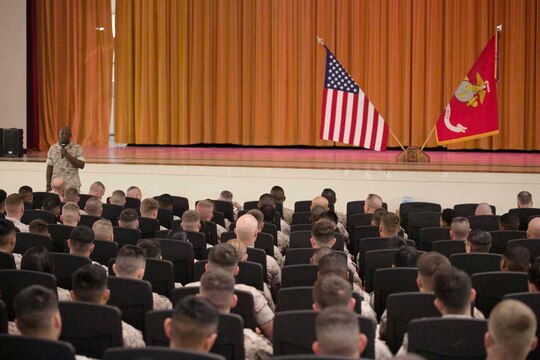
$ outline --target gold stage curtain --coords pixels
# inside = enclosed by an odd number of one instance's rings
[[[326,51],[316,42],[316,35],[323,39],[375,105],[404,145],[422,145],[457,87],[492,35],[497,24],[502,24],[500,81],[498,85],[500,135],[451,145],[449,149],[499,149],[540,150],[540,14],[540,3],[528,0],[485,0],[467,1],[445,0],[171,0],[117,0],[116,19],[115,140],[121,143],[146,144],[169,144],[226,143],[246,145],[301,145],[332,146],[332,142],[318,140]],[[433,135],[427,146],[437,146]],[[390,137],[389,146],[397,146],[397,142]]]
[[[113,49],[111,0],[79,0],[75,1],[57,0],[35,0],[36,18],[36,32],[38,79],[38,101],[40,144],[40,149],[46,149],[52,144],[57,142],[60,128],[67,125],[71,127],[74,135],[73,141],[85,146],[107,146],[111,114],[112,94],[112,71]]]

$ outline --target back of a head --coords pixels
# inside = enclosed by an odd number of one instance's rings
[[[192,350],[199,350],[204,347],[204,344],[207,339],[216,334],[219,320],[219,315],[216,309],[208,300],[195,296],[189,296],[182,299],[176,304],[172,318],[170,322],[170,347],[179,349]]]
[[[331,210],[327,210],[321,214],[320,215],[317,221],[322,221],[324,220],[329,221],[335,226],[337,226],[339,220],[337,215],[335,212]]]
[[[126,195],[124,191],[120,190],[114,190],[112,194],[110,199],[110,203],[116,205],[124,206],[126,202]]]
[[[313,290],[313,300],[320,311],[330,306],[342,306],[346,307],[349,306],[352,296],[352,288],[350,283],[341,276],[333,274],[329,274],[320,277],[315,283]]]
[[[324,256],[326,255],[334,252],[331,248],[326,246],[323,246],[316,249],[311,258],[311,264],[315,265],[319,265],[320,259]]]
[[[22,335],[43,338],[48,337],[55,324],[53,324],[55,315],[58,314],[58,302],[56,294],[50,290],[40,285],[32,285],[20,291],[15,298],[14,303],[14,307],[16,318],[17,326]],[[57,333],[51,336],[58,338],[61,329],[57,328]]]
[[[95,222],[94,222],[92,226],[92,230],[94,231],[96,241],[97,240],[112,240],[113,228],[111,221],[106,219],[101,219]]]
[[[149,239],[143,239],[138,241],[137,246],[138,246],[144,250],[147,259],[157,259],[157,260],[161,259],[161,248],[160,244],[157,240]]]
[[[82,254],[87,252],[89,247],[93,244],[95,239],[93,230],[88,227],[84,225],[80,225],[72,230],[70,237],[70,248],[72,252],[78,255]]]
[[[459,216],[457,212],[453,209],[447,208],[442,211],[441,216],[441,227],[448,227],[451,225],[452,221],[454,218]]]
[[[330,209],[329,208],[329,200],[322,196],[316,196],[312,201],[310,208],[310,209],[314,209],[315,207],[320,206],[324,208],[324,210]]]
[[[173,197],[169,194],[163,194],[158,197],[159,208],[170,210],[172,211],[173,207],[173,201],[174,203]]]
[[[480,203],[475,210],[475,215],[493,215],[493,213],[492,209],[490,205],[486,203]]]
[[[506,247],[502,259],[501,266],[501,270],[505,271],[528,272],[530,265],[530,253],[528,249],[522,246],[516,246],[514,247]]]
[[[469,249],[469,252],[478,253],[488,253],[491,246],[492,240],[491,234],[489,232],[480,230],[474,230],[469,233],[467,238],[466,245]]]
[[[76,270],[72,276],[72,290],[76,301],[86,302],[98,304],[101,302],[104,293],[107,289],[107,274],[105,269],[101,265],[95,264],[88,264]]]
[[[325,255],[319,260],[318,269],[319,276],[324,276],[330,274],[334,274],[340,276],[344,278],[348,278],[348,271],[347,262],[345,258],[341,255],[337,253],[333,252],[332,253]]]
[[[247,257],[247,249],[245,245],[240,241],[237,239],[231,239],[227,241],[227,244],[233,246],[236,252],[238,261],[240,262],[242,261],[246,261]]]
[[[30,186],[24,185],[20,187],[18,191],[18,194],[22,196],[24,201],[28,202],[32,202],[33,196],[33,190]]]
[[[182,241],[187,241],[187,235],[186,231],[182,228],[177,228],[169,230],[166,237],[169,239],[181,240]]]
[[[95,181],[97,182],[92,183],[89,189],[89,194],[93,195],[101,199],[101,198],[105,192],[105,188],[104,184],[100,181]]]
[[[383,201],[381,197],[379,195],[375,194],[368,194],[365,201],[364,212],[367,213],[373,213],[375,210],[383,207]]]
[[[313,246],[317,248],[323,246],[332,247],[335,240],[335,235],[334,226],[331,222],[327,221],[320,221],[315,223],[312,228],[311,237],[314,242]]]
[[[7,196],[6,190],[0,189],[0,210],[3,211],[5,210],[5,204]]]
[[[4,249],[4,248],[8,247],[13,240],[13,239],[16,235],[16,228],[12,221],[0,218],[0,248]]]
[[[233,196],[232,192],[227,190],[222,190],[224,191],[221,191],[218,199],[222,201],[232,202],[233,200]]]
[[[526,191],[522,191],[518,193],[517,197],[518,207],[523,208],[532,207],[533,205],[532,195],[530,192]]]
[[[42,219],[33,219],[29,224],[29,232],[35,234],[46,236],[50,236],[49,232],[48,223]]]
[[[372,215],[372,225],[376,226],[380,226],[381,225],[382,217],[386,215],[388,212],[387,210],[381,207],[375,210]]]
[[[102,212],[103,205],[100,199],[96,197],[90,197],[92,198],[88,199],[86,203],[84,208],[85,212],[89,215],[96,216],[101,216]]]
[[[62,194],[65,190],[66,184],[64,179],[60,177],[55,177],[57,178],[52,179],[51,184],[52,191],[57,192],[55,193]]]
[[[26,250],[22,257],[20,266],[21,270],[25,270],[41,272],[53,274],[54,272],[54,264],[50,252],[46,248],[42,247],[33,247],[27,250]]]
[[[210,249],[208,256],[208,263],[212,269],[221,269],[228,272],[232,272],[238,264],[238,260],[237,255],[235,248],[231,245],[226,243],[219,243]]]
[[[79,191],[74,187],[69,187],[65,190],[64,195],[64,200],[65,202],[69,202],[78,203],[80,197],[79,196]]]
[[[119,220],[119,226],[129,228],[137,228],[138,216],[137,211],[133,209],[125,209],[120,213]]]
[[[386,235],[393,234],[393,235],[397,235],[400,230],[400,219],[395,213],[389,212],[388,213],[381,217],[381,223],[382,231],[386,233]]]
[[[262,226],[260,225],[266,222],[271,223],[274,221],[275,217],[275,208],[269,205],[264,205],[266,206],[261,207],[261,209],[251,209],[245,213],[251,215],[257,220],[258,226]]]
[[[335,204],[337,200],[335,191],[330,188],[325,188],[320,195],[326,198],[328,200],[329,204]]]
[[[394,261],[393,263],[395,267],[416,267],[420,254],[417,249],[411,246],[403,246],[399,248],[394,257]]]
[[[540,238],[540,217],[535,217],[529,220],[527,231],[527,238]]]
[[[218,269],[205,272],[201,277],[200,290],[200,295],[208,300],[217,308],[220,313],[228,313],[232,305],[235,283],[235,278],[231,273]]]
[[[141,212],[141,216],[146,217],[154,217],[154,213],[155,211],[156,213],[159,208],[159,204],[155,199],[151,198],[146,198],[141,201],[140,212]]]
[[[18,218],[23,215],[22,214],[24,210],[24,204],[23,197],[17,193],[13,193],[13,194],[8,195],[5,202],[6,210],[7,215],[13,217]]]
[[[317,222],[320,218],[322,214],[326,212],[326,210],[324,207],[320,206],[314,206],[310,211],[310,222],[313,224]]]
[[[434,278],[434,290],[435,296],[444,306],[446,308],[447,314],[460,314],[464,312],[464,309],[469,308],[471,303],[471,281],[468,275],[464,272],[453,267],[443,267],[436,272]]]
[[[540,263],[535,263],[529,268],[528,272],[529,290],[532,292],[539,292],[540,290]]]
[[[512,230],[514,231],[519,230],[520,220],[518,216],[512,213],[506,213],[501,216],[499,226],[500,224],[500,230]]]
[[[194,210],[186,210],[182,215],[182,228],[185,230],[194,231],[198,231],[197,229],[199,228],[200,224],[200,218],[198,213]]]
[[[276,186],[273,186],[270,192],[276,203],[283,203],[285,200],[286,199],[284,189],[280,186]]]
[[[44,199],[42,206],[42,210],[45,211],[55,214],[55,216],[59,214],[61,207],[62,206],[58,197],[59,196],[49,195]]]
[[[252,245],[257,237],[258,229],[258,222],[253,216],[248,214],[244,214],[237,220],[235,229],[234,231],[237,237],[237,239],[241,241],[248,246]]]
[[[318,314],[315,323],[315,329],[319,355],[338,356],[353,358],[358,358],[365,345],[359,345],[360,332],[357,317],[353,312],[345,307],[336,306],[326,308]]]
[[[259,197],[258,206],[259,210],[262,206],[266,205],[270,205],[274,207],[275,205],[275,200],[273,196],[269,193],[264,193]]]
[[[469,220],[465,217],[454,217],[451,223],[451,230],[454,239],[462,240],[466,239],[470,232],[470,225]]]
[[[128,244],[121,247],[118,252],[114,266],[114,269],[117,276],[122,277],[133,278],[137,278],[138,273],[145,269],[146,263],[146,255],[143,249],[135,245]],[[140,277],[142,278],[143,273]]]
[[[68,202],[62,206],[62,219],[64,223],[71,224],[78,223],[80,218],[80,209],[76,202]]]
[[[489,336],[487,340],[486,348],[488,355],[493,353],[508,359],[525,359],[527,355],[537,343],[536,335],[537,325],[536,315],[528,306],[517,300],[509,299],[502,301],[495,306],[490,315],[488,322],[488,328]]]
[[[418,274],[421,280],[422,284],[422,290],[428,292],[433,292],[433,288],[434,276],[437,271],[444,267],[451,267],[451,264],[447,257],[437,252],[426,252],[419,257],[417,265],[418,267]]]
[[[142,194],[140,188],[139,188],[136,186],[131,186],[127,188],[126,192],[126,196],[129,197],[140,199],[142,198]]]

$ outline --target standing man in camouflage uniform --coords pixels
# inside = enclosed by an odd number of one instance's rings
[[[64,127],[60,130],[59,137],[59,142],[51,146],[48,152],[47,160],[46,183],[47,192],[51,190],[51,182],[53,178],[61,177],[65,180],[66,188],[73,187],[80,191],[81,184],[79,176],[79,169],[83,169],[85,165],[84,151],[80,145],[71,142],[72,134],[70,127]]]

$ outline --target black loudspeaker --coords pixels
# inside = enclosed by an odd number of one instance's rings
[[[2,129],[2,133],[1,137],[2,141],[2,155],[6,157],[23,157],[23,129],[9,128],[11,129]]]

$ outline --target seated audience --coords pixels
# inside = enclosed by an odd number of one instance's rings
[[[378,195],[374,194],[368,194],[364,203],[364,213],[369,214],[373,214],[377,209],[382,208],[383,208],[383,202],[382,198]]]
[[[349,241],[349,234],[346,229],[344,225],[340,222],[338,221],[338,217],[336,213],[335,212],[331,210],[327,210],[320,214],[315,222],[326,220],[331,222],[334,226],[335,231],[339,233],[342,237],[344,241],[344,245],[348,243]],[[345,245],[343,251],[348,252],[347,248]],[[313,211],[318,208],[320,207],[316,207]]]
[[[453,219],[459,216],[457,212],[453,209],[447,208],[442,211],[440,219],[440,227],[450,227],[451,224]]]
[[[174,201],[173,197],[169,194],[163,194],[158,197],[158,200],[159,208],[162,209],[168,210],[172,212],[173,210],[173,205]],[[181,219],[177,216],[173,215],[173,220],[177,220]]]
[[[90,260],[90,255],[93,251],[95,246],[94,243],[95,237],[94,233],[92,229],[84,225],[80,225],[73,229],[67,243],[69,250],[69,254],[89,258]],[[101,266],[108,272],[108,269],[104,266],[99,264],[98,262],[92,261],[92,263]]]
[[[60,215],[60,219],[63,224],[63,225],[75,227],[77,226],[80,220],[80,209],[77,203],[71,202],[67,202],[62,208],[62,214]]]
[[[181,226],[184,231],[187,231],[200,232],[201,228],[201,224],[199,214],[194,210],[187,210],[182,214],[182,219]]]
[[[377,208],[372,214],[372,216],[371,225],[374,226],[380,227],[382,219],[382,217],[389,213],[388,212],[386,209],[382,208]]]
[[[322,246],[315,250],[315,251],[310,259],[310,264],[317,265],[319,265],[320,259],[324,256],[326,255],[334,252],[331,248],[326,246]]]
[[[141,217],[149,218],[158,220],[157,219],[157,215],[159,207],[159,203],[154,199],[152,198],[146,198],[141,202],[140,211]],[[167,230],[166,228],[160,225],[160,230]]]
[[[501,216],[499,224],[499,229],[502,230],[512,230],[514,231],[519,230],[520,220],[518,216],[512,213],[506,213]]]
[[[199,216],[201,222],[209,221],[213,221],[214,204],[211,200],[205,199],[207,200],[202,200],[197,203],[195,210]],[[222,226],[216,223],[216,227],[218,238],[221,238],[222,233],[228,231]]]
[[[139,225],[138,214],[136,210],[132,209],[124,209],[120,214],[118,222],[119,227],[123,228],[138,229]]]
[[[126,196],[129,197],[135,198],[141,200],[142,200],[142,193],[140,189],[136,186],[130,186],[126,191]]]
[[[534,293],[539,292],[540,290],[540,263],[535,263],[529,268],[528,275],[528,286],[529,292]]]
[[[493,215],[493,213],[492,209],[490,205],[486,203],[481,203],[476,207],[474,216],[491,215]]]
[[[272,223],[275,216],[275,209],[269,205],[265,205],[260,209],[252,209],[247,212],[247,214],[251,215],[257,220],[258,226],[258,233],[263,232],[265,222],[266,223]],[[283,257],[281,251],[285,252],[289,245],[290,240],[289,236],[282,232],[283,231],[277,230],[278,239],[277,240],[278,246],[274,245],[273,249],[274,257],[278,264],[281,266],[283,265]]]
[[[387,212],[381,219],[381,223],[379,229],[380,237],[385,237],[390,238],[398,235],[401,229],[400,226],[400,220],[398,216],[391,212]]]
[[[474,230],[469,233],[466,242],[466,253],[489,253],[492,241],[492,238],[490,233],[486,231],[478,230]]]
[[[274,199],[275,203],[278,204],[280,203],[283,204],[283,212],[282,217],[286,223],[290,225],[292,222],[292,215],[294,212],[293,210],[284,206],[284,202],[286,198],[284,190],[281,186],[276,185],[271,188],[270,193]]]
[[[137,242],[137,246],[143,249],[145,253],[147,259],[151,259],[162,260],[161,249],[161,247],[159,241],[151,239],[142,239]]]
[[[534,239],[540,239],[540,217],[535,217],[530,220],[528,224],[527,234],[527,238]]]
[[[59,198],[55,196],[49,195],[44,200],[41,210],[44,211],[48,212],[54,215],[55,219],[59,219],[61,210],[62,204],[59,200]]]
[[[271,194],[267,193],[263,194],[259,197],[259,199],[258,206],[257,206],[260,211],[262,207],[266,205],[271,205],[275,210],[276,204],[274,197]],[[289,235],[290,235],[290,228],[289,224],[284,221],[285,220],[280,218],[280,229],[284,234]]]
[[[24,185],[19,188],[18,193],[21,197],[22,196],[24,202],[33,203],[33,190],[30,186],[26,185]]]
[[[417,263],[420,256],[420,254],[417,249],[411,246],[403,246],[398,249],[394,257],[393,267],[417,267]]]
[[[317,222],[320,219],[321,215],[327,211],[324,207],[320,206],[314,206],[310,211],[310,222],[313,224]]]
[[[107,273],[101,266],[94,264],[90,264],[76,270],[72,276],[72,289],[70,293],[73,301],[83,302],[106,305],[110,296],[110,291],[107,287]],[[123,342],[125,347],[144,347],[145,343],[141,332],[123,321],[122,322]]]
[[[124,207],[126,202],[126,194],[121,190],[114,190],[112,194],[110,200],[110,204],[117,205]]]
[[[76,204],[78,204],[79,200],[80,200],[79,191],[74,187],[69,187],[65,190],[64,195],[64,201],[65,203],[72,202]]]
[[[64,179],[60,177],[57,177],[51,180],[51,190],[50,192],[59,196],[61,202],[64,201],[64,195],[66,188],[66,184]]]
[[[6,219],[0,219],[0,251],[12,254],[14,258],[15,264],[17,269],[19,270],[22,256],[21,254],[13,253],[16,243],[16,228],[14,224],[10,221]]]
[[[342,224],[345,228],[346,226],[346,214],[342,212],[335,210],[335,205],[337,201],[336,194],[336,193],[333,189],[329,188],[324,188],[321,194],[321,195],[327,199],[329,203],[329,205],[334,205],[334,211],[336,214],[338,218],[338,222]]]
[[[502,301],[496,305],[490,315],[488,322],[488,330],[485,336],[485,344],[487,355],[487,360],[525,360],[530,352],[536,348],[538,340],[536,335],[537,327],[537,321],[535,313],[526,305],[519,301],[510,299]]]
[[[530,265],[530,253],[528,249],[524,247],[520,246],[515,246],[517,247],[506,248],[501,259],[500,271],[505,271],[528,272]]]
[[[21,219],[24,213],[24,204],[22,196],[18,194],[14,193],[7,196],[5,203],[5,207],[6,213],[5,219],[11,221],[20,232],[29,232],[29,226],[21,222]]]
[[[526,191],[522,191],[518,193],[517,198],[517,207],[520,208],[532,208],[533,206],[532,194],[530,192]]]
[[[455,217],[452,221],[450,227],[450,238],[453,240],[457,240],[466,241],[469,234],[471,230],[469,220],[465,217]]]
[[[435,273],[434,280],[435,306],[441,313],[445,317],[449,316],[471,318],[471,305],[476,296],[476,292],[472,287],[470,277],[464,272],[453,267],[444,267]]]
[[[95,239],[96,240],[113,241],[114,236],[113,231],[113,227],[111,221],[106,219],[101,219],[92,224],[92,230],[94,231]]]
[[[103,183],[99,181],[95,181],[97,182],[92,183],[89,189],[89,190],[88,194],[99,199],[100,200],[102,200],[102,198],[105,193],[105,187]]]
[[[48,223],[42,219],[37,218],[31,221],[28,226],[29,226],[29,233],[31,233],[45,236],[50,237],[49,229],[48,227]]]
[[[97,217],[101,217],[103,212],[103,205],[100,199],[96,197],[92,197],[87,200],[84,209],[87,215],[95,216]]]

